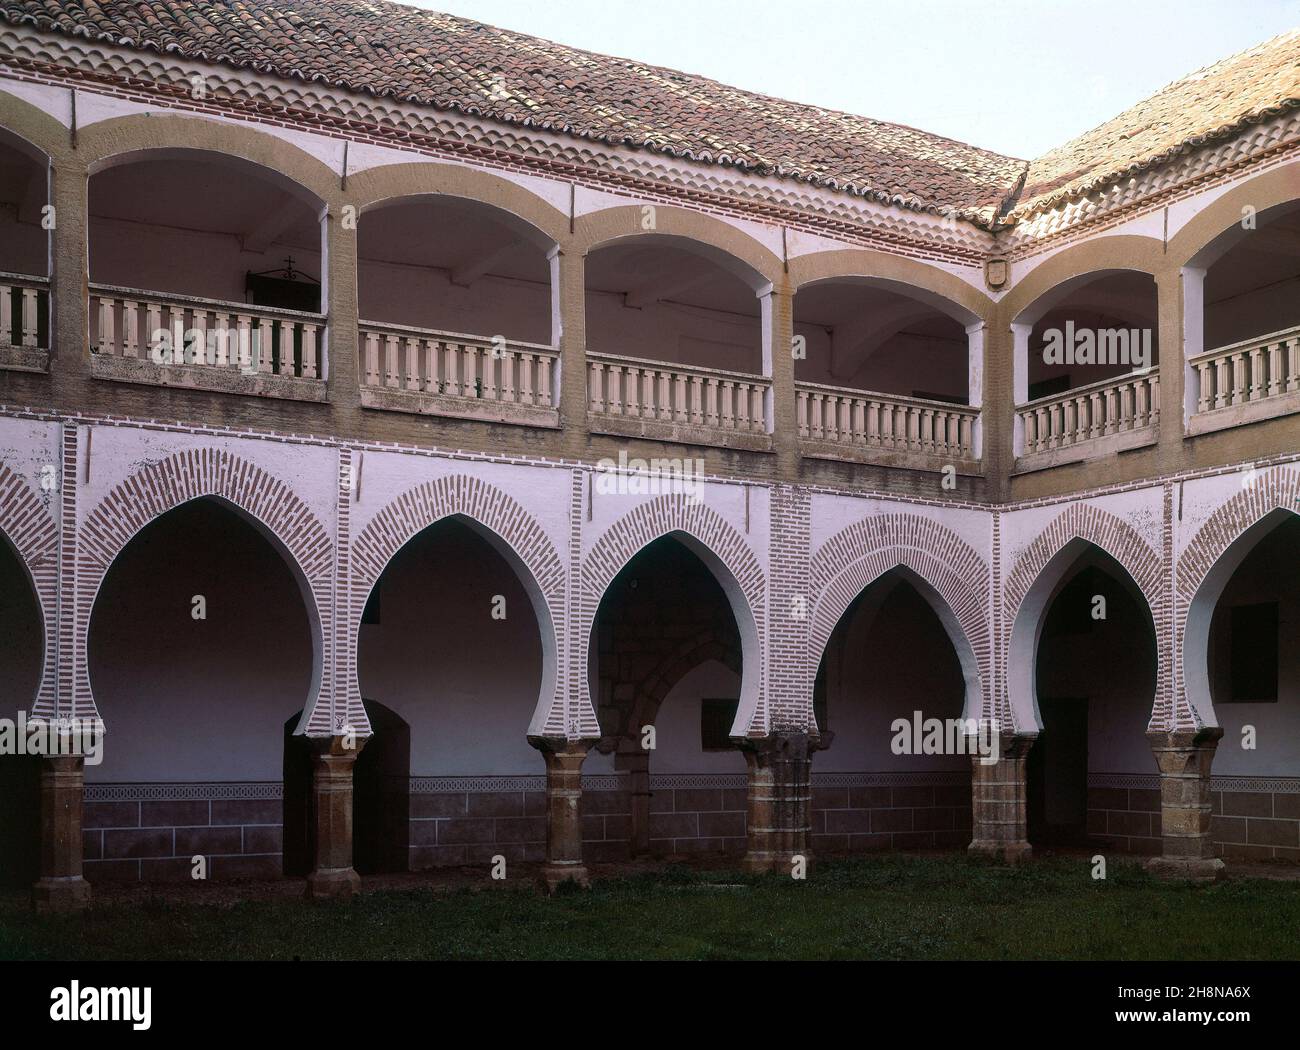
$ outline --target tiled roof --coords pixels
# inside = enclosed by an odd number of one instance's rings
[[[385,2],[238,0],[227,3],[181,3],[170,0],[86,0],[70,2],[0,0],[0,20],[132,47],[241,67],[539,129],[820,185],[919,210],[958,212],[986,225],[1015,202],[1014,215],[1023,215],[1115,177],[1155,165],[1190,147],[1211,141],[1300,104],[1300,31],[1292,31],[1176,82],[1122,115],[1029,163],[911,128],[744,91],[702,77],[587,52],[460,18]]]
[[[1123,175],[1152,167],[1188,149],[1233,135],[1249,124],[1259,122],[1300,105],[1300,30],[1293,30],[1175,81],[1156,94],[1096,128],[1032,161],[1014,213],[1025,214]]]
[[[822,185],[917,209],[962,211],[977,219],[990,220],[1018,185],[1024,162],[911,128],[747,92],[698,76],[588,52],[448,15],[390,3],[335,0],[242,0],[231,3],[181,3],[164,0],[0,2],[0,20],[299,78],[498,120]]]

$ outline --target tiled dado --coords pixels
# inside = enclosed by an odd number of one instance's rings
[[[278,783],[234,784],[137,784],[87,785],[84,798],[83,821],[84,872],[90,881],[163,881],[192,879],[193,857],[200,855],[208,859],[208,879],[277,878],[282,874],[283,787]]]
[[[83,827],[86,876],[93,880],[189,880],[194,855],[207,857],[209,879],[276,878],[282,874],[283,788],[279,783],[90,785],[86,788]],[[812,848],[829,852],[889,849],[964,847],[970,840],[971,806],[969,773],[813,774]],[[534,862],[544,859],[546,832],[545,778],[541,776],[411,778],[409,801],[409,864],[411,869],[486,863],[499,854],[510,860]],[[652,776],[648,823],[650,853],[660,855],[706,852],[741,854],[746,846],[746,778],[744,773]],[[584,776],[581,807],[585,856],[592,861],[620,860],[630,856],[633,800],[625,774]]]
[[[811,845],[816,852],[844,852],[937,848],[964,848],[970,843],[972,821],[971,776],[968,770],[938,773],[852,774],[813,774]]]
[[[1279,860],[1300,862],[1300,779],[1277,777],[1224,777],[1211,777],[1211,834],[1217,852],[1226,859],[1253,860]],[[1160,852],[1160,792],[1157,774],[1107,775],[1089,776],[1088,805],[1089,834],[1112,849],[1151,855]]]

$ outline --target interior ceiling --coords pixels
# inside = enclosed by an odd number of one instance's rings
[[[8,205],[20,205],[32,189],[40,191],[40,203],[44,204],[43,166],[24,153],[0,140],[0,203]]]
[[[454,271],[459,268],[488,266],[486,272],[496,276],[548,284],[551,266],[539,241],[529,239],[492,207],[454,197],[420,197],[364,212],[358,224],[358,256],[364,261],[437,268]]]
[[[854,323],[868,322],[871,316],[885,317],[898,315],[901,310],[913,318],[905,324],[904,331],[965,341],[964,328],[959,322],[936,309],[892,290],[864,282],[839,281],[815,284],[799,291],[794,300],[794,323],[829,328]]]
[[[1206,302],[1213,303],[1227,299],[1248,291],[1300,276],[1300,207],[1276,217],[1263,219],[1256,230],[1248,233],[1208,270],[1206,280]]]
[[[738,276],[710,259],[675,245],[660,242],[615,244],[593,251],[586,259],[586,288],[590,291],[618,294],[628,296],[628,305],[644,305],[653,299],[754,317],[760,316],[760,304],[753,289]]]
[[[95,174],[89,182],[89,203],[91,218],[102,218],[256,239],[261,231],[275,228],[274,242],[319,252],[321,230],[312,208],[270,180],[259,178],[254,172],[214,162],[207,158],[158,158],[117,166]]]

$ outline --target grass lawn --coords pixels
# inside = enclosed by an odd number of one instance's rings
[[[1013,870],[963,857],[888,856],[825,862],[806,880],[679,869],[596,882],[591,890],[545,897],[526,887],[367,893],[350,902],[315,904],[291,898],[219,906],[158,900],[98,906],[79,916],[36,916],[21,896],[0,898],[0,959],[479,959],[976,959],[1231,960],[1300,958],[1300,882],[1244,878],[1203,886],[1159,882],[1135,865],[1111,861],[1107,880],[1093,881],[1086,859],[1043,859]]]

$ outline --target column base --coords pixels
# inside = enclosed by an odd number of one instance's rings
[[[308,899],[319,900],[340,898],[348,899],[360,890],[360,877],[354,869],[350,868],[319,869],[310,873],[307,877],[307,888],[306,895]]]
[[[973,840],[968,847],[969,855],[1008,865],[1016,865],[1032,859],[1033,851],[1032,845],[1026,841],[1005,842],[989,840]]]
[[[1226,866],[1221,858],[1183,858],[1160,856],[1149,858],[1145,865],[1147,871],[1160,878],[1205,883],[1217,881],[1225,876]]]
[[[589,888],[590,882],[589,875],[584,865],[555,864],[547,863],[541,870],[538,877],[538,884],[549,894],[555,894],[561,886],[567,883],[572,883],[581,889]]]
[[[32,890],[32,902],[36,912],[47,913],[77,911],[88,907],[90,900],[90,887],[82,875],[68,877],[42,877],[34,884]]]

